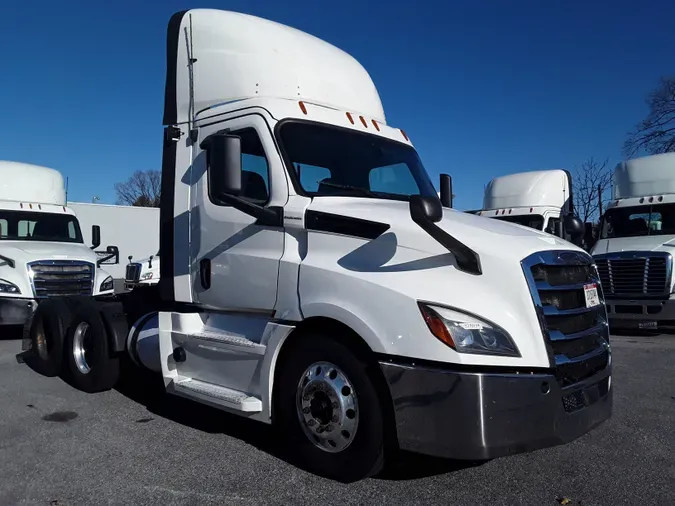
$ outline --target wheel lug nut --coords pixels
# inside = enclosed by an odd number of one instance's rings
[[[325,430],[326,432],[330,432],[333,431],[333,426],[329,424],[329,425],[326,426]]]
[[[335,409],[337,409],[339,406],[338,402],[334,401],[332,404],[332,408]]]
[[[312,427],[317,423],[313,420],[310,420],[306,423],[311,427]]]
[[[318,428],[317,426],[316,432],[320,434],[324,431],[323,427],[319,426]]]
[[[337,414],[333,416],[331,420],[333,423],[337,423],[339,419],[338,415]]]
[[[302,411],[303,413],[304,414],[308,414],[310,413],[310,409],[309,407],[305,407],[305,409],[304,407]]]

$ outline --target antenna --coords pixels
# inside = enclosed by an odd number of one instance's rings
[[[193,67],[197,60],[194,56],[193,50],[192,31],[192,18],[190,13],[189,18],[189,34],[186,26],[185,30],[189,73],[189,109],[188,116],[189,114],[188,124],[189,130],[192,130],[194,119],[194,80]]]
[[[67,198],[68,194],[68,177],[66,177],[65,193],[66,203],[68,202]]]

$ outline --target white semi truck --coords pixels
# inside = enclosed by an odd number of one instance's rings
[[[150,287],[156,285],[160,279],[160,257],[158,252],[154,255],[148,257],[135,260],[130,255],[128,265],[126,266],[125,283],[125,289],[130,290],[141,287]]]
[[[92,250],[100,245],[100,228],[94,225],[92,233],[93,241],[91,248],[85,245],[77,216],[66,204],[63,177],[58,171],[45,167],[11,161],[0,161],[0,326],[11,325],[22,325],[30,318],[38,303],[48,297],[70,295],[99,295],[112,293],[112,279],[106,271],[98,268],[99,256]],[[104,260],[116,257],[116,247],[108,247]]]
[[[584,225],[573,213],[572,177],[568,170],[551,169],[510,174],[492,179],[485,189],[482,210],[470,211],[477,215],[520,224],[580,243],[584,232]]]
[[[326,42],[292,28],[253,16],[208,9],[196,9],[174,14],[168,25],[160,238],[161,278],[156,289],[134,290],[113,300],[59,299],[39,308],[22,359],[54,365],[80,389],[91,392],[111,388],[118,379],[120,357],[125,355],[163,377],[167,391],[276,427],[291,460],[315,473],[349,482],[376,473],[396,448],[461,459],[489,459],[572,441],[611,417],[611,354],[604,302],[592,256],[570,243],[541,232],[452,210],[442,204],[406,132],[387,124],[379,95],[368,73],[354,58]],[[65,356],[36,360],[33,344],[41,333],[39,322],[58,318],[64,324],[51,326],[47,342],[64,340]]]
[[[675,329],[675,302],[673,278],[673,253],[675,249],[675,152],[632,159],[619,163],[616,167],[613,175],[612,198],[601,221],[599,237],[591,252],[595,258],[608,302],[608,312],[612,328],[623,329]]]

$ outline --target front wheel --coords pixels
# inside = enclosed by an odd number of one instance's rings
[[[382,469],[384,462],[384,419],[381,400],[369,374],[367,364],[335,339],[321,336],[307,336],[291,350],[282,363],[279,376],[276,418],[275,422],[280,430],[280,436],[286,444],[289,455],[300,466],[319,475],[345,482],[355,481],[375,474]]]

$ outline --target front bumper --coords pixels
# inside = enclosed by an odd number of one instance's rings
[[[615,329],[671,329],[675,328],[675,298],[663,300],[650,300],[640,299],[636,300],[618,299],[610,299],[606,300],[610,328]]]
[[[37,302],[33,299],[19,298],[14,298],[2,297],[0,300],[0,326],[5,325],[23,325],[30,317],[37,306]]]
[[[573,440],[586,433],[610,417],[612,410],[611,363],[602,371],[569,387],[561,388],[552,374],[511,374],[455,371],[437,366],[411,366],[382,361],[380,365],[392,396],[398,441],[401,449],[441,457],[472,460],[486,460],[562,444]]]

